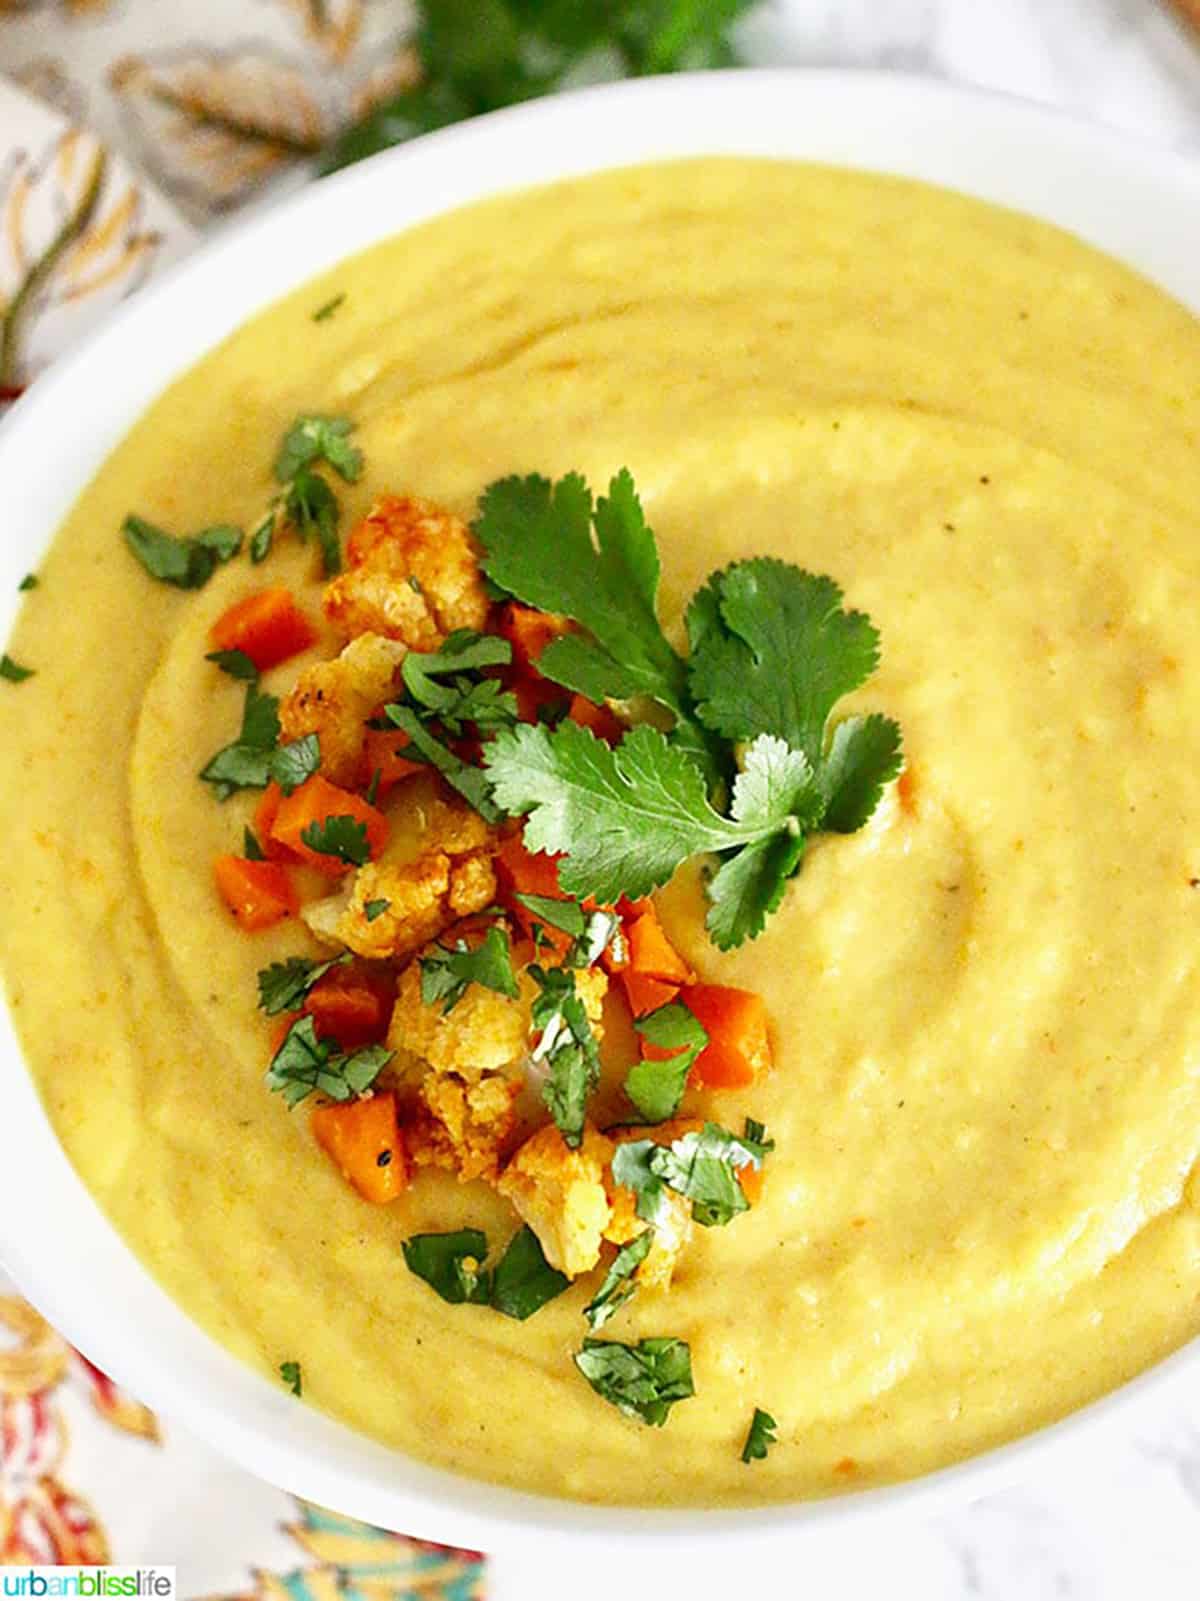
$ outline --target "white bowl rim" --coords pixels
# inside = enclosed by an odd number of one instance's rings
[[[924,179],[1056,222],[1133,265],[1200,310],[1200,167],[1185,157],[1026,101],[897,73],[785,68],[688,75],[603,86],[528,104],[437,133],[353,167],[221,233],[137,295],[32,386],[0,425],[0,480],[8,487],[8,536],[0,553],[0,634],[7,634],[16,610],[16,586],[103,459],[163,387],[256,310],[373,241],[474,199],[565,176],[640,162],[703,155],[759,155],[819,161]],[[19,1288],[69,1340],[153,1407],[267,1482],[370,1523],[456,1544],[506,1551],[529,1543],[635,1541],[642,1550],[686,1538],[691,1546],[772,1540],[976,1496],[1020,1478],[1049,1451],[1120,1415],[1200,1365],[1198,1338],[1107,1396],[1028,1436],[917,1479],[831,1498],[732,1510],[599,1507],[529,1495],[443,1472],[377,1445],[293,1399],[230,1356],[180,1311],[119,1238],[66,1160],[24,1067],[6,999],[0,1013],[0,1258]]]

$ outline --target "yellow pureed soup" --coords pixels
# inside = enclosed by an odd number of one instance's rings
[[[609,174],[471,207],[371,249],[253,320],[164,394],[87,488],[47,557],[9,649],[38,676],[2,690],[6,768],[0,799],[6,979],[31,1067],[66,1151],[107,1213],[158,1279],[206,1329],[266,1374],[299,1359],[307,1400],[415,1457],[510,1485],[599,1502],[733,1505],[812,1495],[916,1474],[1024,1432],[1107,1390],[1194,1334],[1200,1321],[1200,1190],[1192,1176],[1200,1132],[1200,648],[1195,507],[1200,500],[1200,330],[1184,310],[1127,270],[1044,225],[919,185],[790,164],[708,161]],[[238,847],[253,795],[218,805],[196,771],[236,728],[241,690],[204,661],[212,619],[256,582],[316,586],[312,556],[286,540],[261,570],[234,561],[196,596],[150,584],[118,537],[129,510],[180,532],[261,514],[280,432],[306,410],[349,414],[367,462],[345,525],[385,489],[424,494],[469,517],[484,485],[510,472],[634,472],[663,553],[667,625],[711,569],[747,554],[775,554],[833,577],[882,630],[882,667],[855,702],[899,719],[912,772],[912,807],[890,794],[862,833],[819,839],[764,937],[722,957],[703,935],[697,875],[685,872],[659,899],[664,922],[702,976],[762,992],[775,1025],[775,1072],[761,1085],[712,1100],[721,1122],[760,1118],[776,1140],[761,1203],[727,1228],[697,1229],[668,1296],[638,1295],[605,1335],[689,1340],[697,1390],[659,1431],[629,1420],[594,1394],[573,1367],[594,1274],[524,1323],[440,1300],[404,1267],[399,1243],[414,1231],[476,1225],[502,1243],[516,1220],[491,1189],[426,1173],[392,1209],[362,1203],[262,1079],[270,1025],[254,1009],[256,969],[311,944],[296,923],[253,936],[236,931],[212,890],[210,859]],[[779,1420],[779,1444],[749,1467],[738,1454],[755,1405]]]

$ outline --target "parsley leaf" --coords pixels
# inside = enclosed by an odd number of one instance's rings
[[[664,1060],[641,1059],[630,1071],[625,1082],[626,1093],[641,1117],[648,1123],[662,1122],[675,1115],[683,1095],[691,1067],[708,1042],[707,1032],[691,1011],[681,1002],[671,1002],[634,1021],[636,1030],[654,1045],[675,1051],[676,1055]]]
[[[791,851],[820,814],[822,798],[804,755],[767,735],[753,742],[734,785],[730,817],[723,817],[710,806],[700,769],[656,730],[644,724],[627,733],[616,748],[569,720],[553,730],[527,725],[498,734],[483,754],[496,801],[508,812],[529,814],[524,837],[530,850],[564,854],[558,879],[566,892],[612,905],[624,895],[635,899],[666,883],[683,860],[703,852],[740,852],[746,846],[782,846],[782,857],[761,849],[751,860],[754,872],[718,872],[710,887],[709,929],[722,949],[745,931],[759,932],[772,901],[784,891],[776,870],[780,860],[791,865]]]
[[[0,656],[0,678],[14,684],[20,684],[35,675],[36,670],[23,666],[6,653]]]
[[[293,1359],[280,1364],[279,1371],[280,1378],[296,1397],[302,1397],[302,1373],[301,1364]]]
[[[763,1139],[761,1126],[747,1123],[747,1133],[740,1138],[710,1121],[700,1132],[689,1132],[668,1146],[649,1140],[621,1143],[613,1157],[612,1169],[615,1182],[635,1190],[638,1215],[652,1223],[658,1220],[663,1185],[692,1200],[692,1218],[705,1227],[727,1225],[735,1215],[749,1208],[736,1174],[741,1167],[760,1167],[774,1144]]]
[[[440,946],[431,954],[420,959],[422,1001],[428,1006],[441,1002],[443,1015],[449,1014],[461,999],[472,982],[513,999],[520,993],[512,967],[510,942],[506,932],[497,925],[492,925],[477,948],[470,949],[465,940],[459,940],[453,949]]]
[[[653,1426],[663,1426],[675,1402],[695,1394],[689,1344],[676,1338],[645,1338],[635,1346],[587,1337],[575,1358],[576,1364],[596,1393],[627,1414]]]
[[[259,998],[258,1005],[269,1017],[295,1009],[319,980],[328,972],[351,961],[351,954],[347,952],[335,958],[320,962],[301,956],[291,957],[260,970],[257,975]]]
[[[549,1072],[543,1087],[543,1098],[568,1147],[577,1148],[581,1142],[587,1101],[600,1076],[599,1048],[582,999],[577,992],[573,970],[563,967],[546,969],[534,963],[527,970],[540,989],[531,1007],[532,1026],[542,1034],[530,1057],[534,1063],[545,1061]]]
[[[370,846],[365,823],[349,815],[333,815],[308,823],[301,832],[301,840],[310,849],[320,854],[329,856],[353,866],[363,866],[370,858]]]
[[[131,551],[151,577],[183,589],[198,589],[207,583],[220,563],[229,561],[240,549],[243,537],[241,530],[227,525],[217,525],[190,537],[178,538],[135,514],[128,514],[122,526],[122,532]]]
[[[280,745],[273,753],[270,762],[270,776],[280,787],[284,795],[289,795],[319,770],[321,758],[320,753],[319,736],[313,732],[297,740]]]
[[[645,1259],[653,1243],[654,1228],[647,1228],[619,1250],[594,1297],[584,1309],[584,1314],[593,1330],[601,1329],[626,1303],[636,1291],[635,1272]]]
[[[276,697],[260,692],[255,682],[247,685],[241,731],[237,740],[218,751],[200,772],[201,780],[213,784],[219,799],[224,800],[237,790],[245,788],[263,788],[270,781],[272,757],[279,737],[278,701]]]
[[[361,475],[363,461],[362,452],[348,441],[355,424],[348,418],[307,414],[298,416],[283,436],[274,465],[275,478],[282,485],[294,480],[301,471],[324,461],[346,482],[355,483]]]
[[[289,1110],[316,1091],[337,1102],[347,1101],[367,1091],[394,1054],[384,1046],[370,1046],[351,1053],[339,1052],[333,1042],[317,1039],[313,1017],[305,1015],[294,1022],[269,1065],[266,1077],[267,1088],[282,1093]]]
[[[435,768],[450,785],[487,821],[493,823],[500,821],[503,815],[492,799],[488,776],[483,770],[468,763],[435,738],[428,730],[414,709],[402,704],[392,703],[383,708],[388,720],[407,734],[409,743],[404,752],[406,759],[422,761]]]
[[[511,1318],[523,1321],[568,1288],[571,1280],[547,1263],[538,1236],[525,1224],[513,1238],[493,1272],[490,1302],[494,1309]]]
[[[235,679],[249,683],[258,683],[259,670],[249,656],[239,649],[213,651],[206,655],[205,659],[215,664],[224,672]]]
[[[340,506],[336,495],[321,475],[306,468],[300,470],[289,486],[284,497],[284,513],[294,526],[302,541],[306,541],[310,533],[315,534],[322,556],[324,572],[328,577],[341,571],[341,552],[338,537]]]
[[[741,1455],[741,1461],[745,1463],[766,1458],[769,1448],[777,1442],[775,1432],[778,1426],[774,1418],[764,1410],[756,1407],[754,1411],[749,1429]]]
[[[491,1275],[482,1268],[489,1249],[486,1237],[480,1230],[466,1229],[461,1231],[439,1234],[433,1233],[414,1235],[402,1244],[404,1259],[410,1271],[430,1285],[443,1300],[451,1304],[487,1304],[491,1293]]]

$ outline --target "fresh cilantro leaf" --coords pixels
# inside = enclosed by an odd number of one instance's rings
[[[704,723],[731,741],[746,741],[771,733],[805,754],[814,771],[822,762],[828,716],[839,699],[864,683],[879,662],[879,633],[864,614],[842,609],[842,589],[829,577],[811,575],[786,562],[768,557],[737,563],[710,579],[691,627],[690,685]],[[712,626],[714,597],[721,627]]]
[[[675,1115],[683,1095],[691,1067],[708,1042],[707,1032],[691,1011],[681,1002],[671,1002],[635,1021],[635,1029],[646,1039],[656,1046],[676,1052],[669,1060],[641,1060],[630,1070],[625,1082],[625,1092],[640,1115],[649,1123],[662,1122]]]
[[[320,474],[305,468],[299,471],[284,495],[284,511],[302,540],[307,540],[310,533],[314,534],[322,553],[323,566],[326,577],[339,573],[342,564],[338,532],[340,507],[337,497],[326,481]]]
[[[258,972],[259,1007],[270,1017],[297,1008],[314,985],[329,971],[350,961],[352,956],[348,952],[338,957],[320,962],[299,956],[273,963]]]
[[[297,740],[279,745],[272,754],[270,762],[270,776],[280,787],[284,795],[289,795],[319,770],[321,760],[319,736],[313,732]]]
[[[350,1053],[339,1052],[333,1042],[318,1040],[312,1016],[305,1015],[293,1023],[271,1062],[266,1077],[267,1088],[282,1093],[290,1110],[311,1094],[318,1092],[337,1102],[347,1101],[367,1091],[394,1054],[382,1046],[372,1046]]]
[[[741,1455],[741,1461],[748,1464],[752,1461],[765,1459],[771,1446],[777,1443],[776,1432],[778,1426],[774,1418],[764,1410],[756,1407],[754,1411],[749,1429]]]
[[[253,861],[262,861],[267,858],[253,830],[246,826],[244,830],[243,841],[243,853],[246,860]]]
[[[625,1142],[618,1147],[611,1165],[615,1182],[635,1190],[638,1215],[652,1223],[659,1218],[663,1185],[692,1200],[692,1217],[703,1226],[724,1226],[749,1206],[737,1177],[738,1170],[746,1166],[760,1167],[774,1143],[745,1135],[739,1138],[710,1121],[700,1132],[690,1132],[668,1146],[648,1140]]]
[[[351,444],[348,437],[355,427],[349,418],[308,414],[297,417],[283,436],[274,466],[275,477],[280,484],[288,484],[303,470],[324,461],[346,482],[355,483],[361,475],[363,460],[361,451]]]
[[[422,761],[434,767],[453,788],[489,823],[499,822],[503,815],[492,799],[488,776],[481,768],[470,765],[430,734],[413,708],[393,702],[384,708],[388,720],[407,734],[410,745],[405,750],[405,758]]]
[[[330,319],[345,301],[347,296],[342,292],[325,302],[311,314],[311,320],[318,323]]]
[[[36,671],[20,664],[6,652],[0,658],[0,678],[14,684],[19,684],[34,676]]]
[[[390,901],[384,898],[365,901],[364,910],[367,922],[372,923],[390,908]]]
[[[571,1280],[548,1264],[538,1237],[527,1224],[513,1238],[494,1270],[491,1291],[491,1304],[494,1309],[511,1318],[523,1321],[566,1290]]]
[[[654,1228],[647,1228],[619,1250],[594,1297],[584,1309],[584,1314],[593,1331],[601,1329],[626,1303],[636,1291],[635,1273],[648,1254],[654,1239]]]
[[[365,823],[349,815],[339,814],[311,822],[301,831],[301,841],[310,849],[320,854],[329,856],[353,866],[363,866],[370,858],[370,846]]]
[[[272,760],[280,730],[277,698],[263,693],[252,683],[247,686],[241,731],[237,740],[216,753],[200,772],[201,779],[214,785],[219,799],[224,800],[237,790],[245,788],[263,788],[270,781]]]
[[[196,536],[180,538],[168,533],[135,514],[128,514],[122,526],[122,532],[130,550],[151,577],[183,589],[197,589],[206,584],[219,564],[229,560],[240,548],[242,537],[241,530],[222,525],[205,530]]]
[[[299,1361],[291,1360],[280,1363],[279,1372],[280,1378],[296,1397],[302,1397],[302,1370]]]
[[[582,938],[587,921],[582,907],[577,901],[517,892],[514,898],[544,924],[566,933],[574,939]]]
[[[707,884],[709,908],[705,924],[718,949],[728,950],[762,933],[768,916],[776,911],[782,903],[788,883],[798,870],[806,847],[806,834],[782,832],[727,856]]]
[[[29,572],[21,581],[18,586],[19,592],[28,592],[38,587],[39,580],[36,574]]]
[[[818,776],[826,801],[822,829],[843,833],[855,832],[869,820],[878,805],[884,786],[898,775],[902,764],[901,733],[896,722],[876,713],[866,717],[849,717],[835,727]]]
[[[449,1014],[462,998],[472,982],[513,999],[520,993],[512,967],[510,943],[506,932],[497,925],[492,925],[478,946],[472,949],[461,939],[452,950],[439,946],[433,953],[420,959],[422,1001],[428,1006],[442,1002],[443,1015]]]
[[[541,1037],[531,1053],[531,1061],[547,1063],[547,1077],[543,1086],[543,1098],[567,1145],[576,1149],[581,1141],[587,1102],[600,1077],[599,1048],[583,1002],[576,989],[574,972],[565,967],[547,969],[535,964],[526,969],[540,989],[531,1006],[531,1021]]]
[[[215,664],[225,673],[237,680],[257,684],[260,672],[249,656],[238,648],[231,650],[218,650],[207,654],[205,659]]]
[[[479,634],[469,630],[453,631],[438,652],[410,652],[403,663],[402,676],[408,697],[420,714],[434,718],[452,735],[460,735],[467,723],[483,729],[513,725],[517,720],[518,710],[515,696],[494,680],[479,676],[483,668],[509,664],[512,653],[510,642],[497,636]]]
[[[565,854],[559,866],[559,881],[569,894],[613,905],[623,895],[635,899],[666,883],[683,860],[703,852],[728,850],[806,831],[820,811],[821,798],[804,757],[766,736],[753,744],[735,786],[731,817],[721,817],[709,803],[700,770],[659,732],[645,724],[628,732],[617,747],[610,747],[588,730],[568,721],[553,730],[527,725],[498,734],[483,754],[497,803],[512,814],[528,814],[524,839],[531,850]]]
[[[517,892],[515,899],[529,910],[540,923],[569,935],[572,941],[563,958],[563,966],[578,969],[594,966],[606,949],[622,940],[620,917],[614,913],[598,910],[588,914],[576,901]]]
[[[635,1346],[587,1337],[575,1358],[576,1364],[596,1393],[627,1414],[653,1426],[663,1426],[675,1402],[695,1394],[689,1344],[676,1338],[644,1338]]]
[[[402,1244],[404,1259],[410,1271],[423,1280],[445,1301],[451,1304],[487,1304],[491,1294],[491,1275],[482,1268],[488,1252],[487,1238],[480,1230],[467,1229],[443,1234],[428,1233],[412,1236]]]
[[[249,554],[251,563],[256,565],[265,560],[271,549],[274,535],[277,516],[277,503],[273,503],[272,507],[259,523],[253,531],[249,543]]]

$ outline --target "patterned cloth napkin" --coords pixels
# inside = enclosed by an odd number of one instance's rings
[[[207,0],[203,7],[135,0],[0,0],[0,146],[0,401],[10,399],[115,303],[192,246],[200,228],[304,175],[305,160],[340,126],[412,73],[411,57],[384,27],[405,21],[395,5],[364,12],[364,0]],[[0,1271],[0,1565],[102,1563],[176,1565],[181,1595],[293,1601],[481,1601],[485,1582],[484,1557],[374,1528],[296,1500],[248,1476],[125,1394],[69,1345],[23,1300]]]

